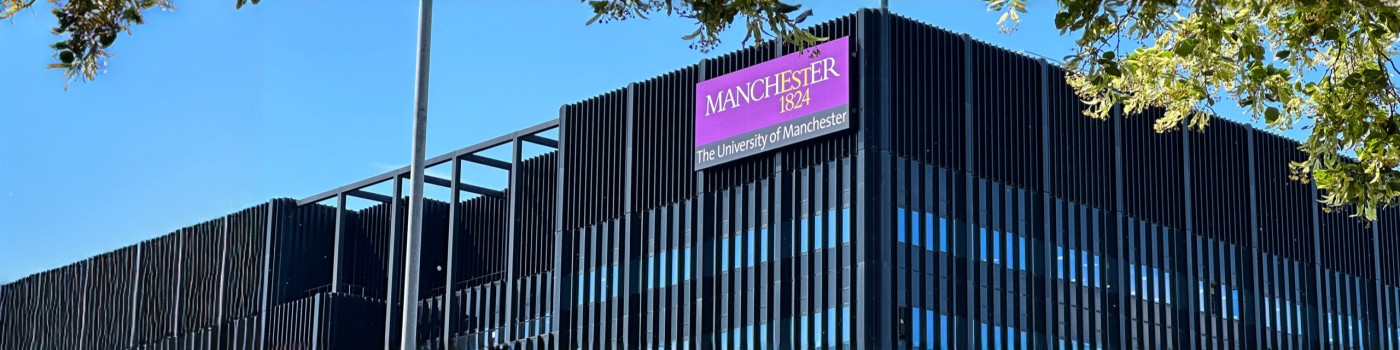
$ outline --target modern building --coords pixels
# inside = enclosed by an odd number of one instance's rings
[[[1154,114],[1087,119],[1058,66],[878,10],[865,10],[813,27],[816,33],[845,43],[820,53],[835,60],[771,76],[772,92],[827,88],[807,97],[845,109],[847,120],[811,121],[831,128],[763,146],[722,143],[708,156],[703,149],[728,139],[696,128],[722,109],[706,83],[758,76],[742,70],[810,54],[775,44],[751,47],[561,107],[559,119],[430,159],[453,175],[427,179],[451,192],[447,201],[428,201],[423,244],[416,333],[423,348],[608,349],[989,349],[1400,348],[1400,210],[1391,209],[1370,225],[1318,208],[1316,187],[1290,180],[1286,162],[1303,157],[1292,140],[1219,119],[1205,132],[1153,132]],[[406,168],[299,200],[279,199],[0,287],[0,349],[376,349],[396,346],[403,276]],[[503,189],[463,181],[479,168],[509,174]],[[356,197],[380,203],[366,208],[347,208]],[[488,150],[504,148],[509,159],[490,158]],[[751,86],[739,98],[757,103]],[[798,106],[785,96],[782,112]],[[526,147],[548,151],[526,156]]]

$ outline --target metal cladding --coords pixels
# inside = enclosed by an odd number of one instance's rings
[[[1082,106],[1055,65],[877,10],[866,10],[813,27],[818,36],[850,37],[853,129],[697,171],[693,163],[695,86],[699,82],[796,51],[776,42],[750,47],[560,108],[560,118],[428,160],[451,169],[451,178],[427,177],[428,184],[449,188],[450,201],[426,201],[420,294],[418,338],[424,349],[600,349],[1181,348],[1400,348],[1400,242],[1400,208],[1386,211],[1371,225],[1319,209],[1315,186],[1291,179],[1287,164],[1303,158],[1295,141],[1220,119],[1205,132],[1153,132],[1157,111],[1098,120],[1082,116]],[[404,262],[406,167],[300,200],[280,199],[147,241],[0,286],[0,349],[392,349],[401,328],[398,312]],[[490,189],[463,180],[464,164],[506,171],[509,185]],[[358,211],[345,207],[347,196],[380,202]],[[508,146],[510,159],[489,158],[484,150]],[[549,149],[528,157],[521,150],[527,143]],[[393,193],[369,193],[368,188],[386,182]]]

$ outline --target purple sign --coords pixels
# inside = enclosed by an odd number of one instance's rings
[[[849,64],[850,60],[849,39],[843,36],[800,52],[793,53],[697,84],[695,100],[695,168],[699,170],[845,129],[850,125],[849,101],[850,97]]]

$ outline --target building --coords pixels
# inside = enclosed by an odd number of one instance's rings
[[[748,48],[562,107],[559,119],[430,159],[458,179],[429,178],[429,184],[450,188],[451,199],[426,204],[417,334],[424,347],[548,349],[1035,348],[1115,349],[1148,348],[1400,349],[1400,210],[1391,209],[1371,226],[1318,208],[1315,187],[1288,180],[1287,161],[1303,157],[1291,140],[1220,119],[1205,132],[1153,133],[1151,115],[1087,119],[1057,66],[877,10],[866,10],[814,27],[818,35],[849,39],[849,123],[845,129],[697,168],[697,85],[795,51],[775,44]],[[401,190],[373,193],[369,185],[404,182],[407,170],[403,168],[301,200],[280,199],[0,287],[0,349],[232,349],[379,348],[402,331],[395,302],[402,282],[404,203]],[[509,174],[506,189],[487,188],[459,180],[464,167],[496,168]],[[498,147],[511,149],[512,159],[488,159],[481,151]],[[347,197],[382,203],[358,210],[345,208]],[[523,156],[523,147],[549,148],[540,155]]]

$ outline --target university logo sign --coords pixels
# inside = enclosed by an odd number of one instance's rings
[[[851,118],[849,109],[850,89],[849,65],[850,61],[849,38],[842,37],[813,47],[699,83],[695,94],[695,169],[700,170],[849,128]]]

